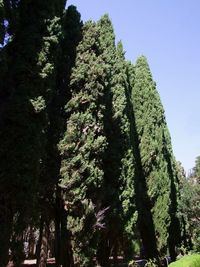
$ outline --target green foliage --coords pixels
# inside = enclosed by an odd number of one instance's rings
[[[196,182],[200,184],[200,156],[198,156],[195,161],[195,167],[193,169],[192,175],[190,175],[194,178],[192,179],[196,179]]]
[[[146,58],[142,56],[137,59],[134,71],[135,75],[133,81],[131,82],[132,90],[132,99],[134,115],[135,139],[135,155],[137,162],[137,170],[136,181],[137,185],[138,204],[139,214],[144,213],[142,217],[146,217],[146,219],[141,218],[141,225],[143,224],[143,220],[149,221],[150,226],[151,215],[153,222],[151,227],[148,231],[152,236],[153,240],[154,230],[157,242],[157,247],[160,253],[166,253],[168,245],[169,235],[169,229],[171,226],[173,220],[169,213],[176,214],[176,174],[173,163],[174,161],[173,155],[171,147],[171,142],[165,118],[163,107],[149,68]],[[140,232],[145,229],[142,225]],[[155,229],[152,228],[154,224]]]
[[[199,243],[200,245],[200,191],[200,186],[193,177],[189,177],[191,178],[185,178],[182,182],[182,186],[180,189],[181,196],[179,205],[180,209],[180,213],[182,214],[185,219],[186,225],[185,224],[187,234],[187,238],[189,242],[189,249],[193,249],[198,252],[200,248]],[[193,248],[192,246],[193,243]]]
[[[176,162],[177,174],[178,179],[179,183],[178,190],[179,194],[178,203],[178,216],[181,223],[181,227],[182,247],[187,250],[191,250],[191,233],[189,229],[190,227],[190,220],[188,212],[188,207],[190,210],[190,201],[192,192],[191,190],[191,186],[186,177],[184,169],[181,164],[180,162]]]
[[[149,259],[145,265],[145,267],[158,267],[157,262],[155,259],[150,259],[150,261]]]
[[[139,266],[135,260],[131,260],[130,262],[129,260],[128,267],[138,267]]]
[[[93,251],[92,241],[93,235],[91,229],[93,229],[95,220],[95,208],[99,206],[99,202],[101,197],[100,193],[103,181],[103,174],[102,160],[105,149],[107,145],[106,139],[104,134],[103,115],[105,108],[103,100],[104,90],[105,65],[101,55],[98,55],[98,44],[97,37],[99,33],[98,29],[94,23],[88,21],[83,28],[83,38],[77,48],[77,53],[75,65],[72,71],[70,84],[70,88],[72,96],[66,107],[66,113],[68,118],[67,123],[66,132],[59,145],[62,159],[61,172],[61,183],[66,189],[65,198],[70,204],[70,208],[68,212],[70,217],[70,221],[69,230],[73,232],[73,242],[74,260],[79,259],[80,266],[85,266],[86,262],[92,262],[91,251]],[[82,247],[85,241],[88,244]],[[89,214],[86,210],[90,210]]]
[[[97,24],[100,30],[99,41],[99,50],[101,53],[106,65],[106,70],[105,85],[106,89],[105,94],[105,107],[104,120],[105,132],[108,143],[103,162],[104,174],[104,196],[102,200],[102,206],[110,206],[106,219],[107,225],[106,234],[102,232],[101,244],[103,244],[102,239],[111,245],[108,249],[105,245],[99,245],[99,251],[101,251],[99,257],[103,266],[104,256],[109,254],[112,247],[116,252],[120,250],[127,255],[127,249],[132,246],[133,229],[135,226],[137,215],[135,210],[134,191],[134,163],[130,135],[130,123],[129,112],[127,103],[128,91],[128,85],[126,71],[127,67],[125,61],[123,48],[121,42],[115,47],[115,38],[112,24],[108,16],[106,15],[99,20]]]
[[[171,267],[199,267],[200,265],[200,255],[195,254],[193,255],[185,256],[175,262],[173,262],[168,266]]]
[[[24,229],[30,222],[36,211],[38,204],[38,196],[41,196],[40,184],[41,172],[43,166],[46,141],[46,134],[49,123],[47,111],[47,107],[52,98],[53,92],[55,89],[55,67],[57,60],[57,54],[59,47],[61,27],[61,23],[60,14],[55,12],[54,5],[54,1],[43,2],[27,1],[19,1],[19,5],[9,0],[9,7],[7,7],[6,15],[9,16],[8,11],[16,12],[18,19],[10,15],[9,27],[15,24],[16,28],[9,29],[13,34],[12,39],[2,50],[5,55],[8,67],[1,75],[1,80],[5,79],[9,82],[3,84],[1,88],[2,105],[1,114],[1,125],[4,129],[0,134],[2,145],[0,150],[1,166],[0,177],[1,187],[0,191],[2,207],[5,215],[0,227],[4,228],[7,223],[7,236],[1,243],[8,243],[2,257],[0,247],[0,258],[4,260],[8,251],[9,242],[5,239],[11,240],[12,252],[13,256],[21,254],[17,252],[22,247],[13,245],[23,241],[21,237]]]
[[[195,186],[181,178],[176,168],[163,108],[146,59],[143,55],[137,61],[135,66],[125,60],[122,43],[115,44],[115,35],[110,18],[106,14],[96,23],[89,21],[82,27],[80,16],[75,7],[71,6],[64,12],[65,0],[23,1],[0,1],[0,42],[3,42],[6,30],[12,38],[0,51],[1,60],[0,73],[0,94],[2,102],[0,124],[3,130],[0,134],[1,143],[0,152],[0,231],[2,235],[0,239],[0,265],[5,266],[10,246],[13,255],[18,255],[16,261],[20,260],[23,242],[22,235],[25,228],[32,223],[34,218],[37,224],[41,217],[46,225],[53,219],[57,220],[58,238],[63,239],[63,251],[66,256],[66,245],[72,249],[74,265],[81,267],[93,266],[94,254],[100,266],[106,266],[110,255],[123,254],[126,259],[133,257],[133,253],[137,250],[141,241],[146,257],[152,259],[166,253],[168,249],[174,250],[179,240],[179,227],[178,218],[185,219],[188,231],[193,231],[193,239],[198,239],[199,230],[196,226],[199,222],[199,184]],[[199,176],[199,158],[197,158],[194,175]],[[155,266],[155,262],[151,259],[146,266]],[[63,260],[56,265],[71,265]],[[8,26],[5,31],[4,19],[8,20]],[[54,217],[55,206],[58,218]],[[190,225],[186,218],[190,218]],[[180,216],[176,217],[179,210]]]

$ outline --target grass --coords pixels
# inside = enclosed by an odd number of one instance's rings
[[[170,264],[169,267],[200,267],[200,255],[196,254],[192,255],[185,256],[178,260]]]

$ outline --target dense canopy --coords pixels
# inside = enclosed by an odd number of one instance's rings
[[[198,156],[191,178],[193,182],[188,183],[180,166],[176,161],[173,154],[170,137],[162,104],[146,58],[141,55],[134,64],[126,60],[122,42],[116,44],[113,26],[108,15],[104,15],[98,22],[89,21],[83,24],[80,19],[80,15],[73,5],[65,9],[65,0],[54,1],[24,0],[13,1],[0,0],[0,98],[0,129],[0,168],[0,266],[5,267],[10,259],[18,266],[23,259],[37,257],[37,266],[46,267],[48,256],[55,257],[56,266],[73,267],[111,266],[111,258],[115,263],[120,255],[125,262],[138,257],[155,260],[158,264],[164,256],[169,255],[174,259],[183,244],[186,249],[196,248],[199,231],[193,229],[199,229],[199,207],[194,203],[198,200],[200,168]],[[193,204],[192,210],[187,209]],[[187,197],[192,194],[191,200]]]

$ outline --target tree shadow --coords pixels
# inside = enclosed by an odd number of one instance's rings
[[[46,191],[46,182],[42,181],[46,192],[48,192],[46,196],[53,205],[53,219],[55,222],[55,237],[56,239],[55,246],[56,266],[62,265],[64,267],[69,267],[73,266],[73,259],[70,238],[70,233],[67,227],[67,212],[64,207],[63,191],[59,186],[61,161],[60,152],[58,149],[58,143],[62,138],[66,130],[66,126],[67,118],[65,110],[65,106],[70,99],[72,93],[69,88],[70,76],[75,63],[76,55],[76,48],[81,40],[82,38],[82,23],[80,20],[80,15],[74,6],[69,6],[64,15],[63,22],[63,27],[64,37],[61,44],[61,51],[58,62],[56,73],[56,81],[54,94],[48,108],[49,124],[47,132],[46,154],[44,172],[43,176],[47,182],[49,189],[50,190]],[[56,195],[54,200],[54,194]]]
[[[0,217],[0,229],[6,229],[6,240],[0,239],[4,247],[0,246],[0,265],[7,263],[10,238],[22,239],[23,232],[31,223],[39,224],[39,217],[43,218],[45,224],[58,215],[59,224],[66,224],[61,192],[57,185],[59,181],[60,157],[57,145],[65,130],[66,120],[64,109],[65,105],[70,98],[69,82],[71,71],[74,65],[76,54],[76,47],[82,37],[82,24],[80,20],[80,15],[74,6],[69,7],[63,17],[64,1],[57,2],[35,1],[20,1],[16,21],[16,27],[11,41],[0,51],[3,56],[2,60],[6,63],[1,73],[0,90],[1,115],[0,122],[0,134],[2,146],[0,150],[1,164],[0,179],[1,183],[0,194],[1,204],[5,203],[1,210],[6,210]],[[60,16],[63,37],[58,35],[59,28],[54,27]],[[44,76],[43,71],[48,64],[53,65],[53,71]],[[59,225],[57,238],[59,245],[65,241],[61,241],[61,229]],[[58,44],[55,44],[55,39],[51,38],[51,34],[60,40]],[[13,226],[13,219],[15,215],[15,225]],[[13,236],[13,227],[16,231]]]
[[[140,153],[139,142],[139,136],[138,136],[134,112],[134,107],[131,101],[131,85],[130,82],[126,89],[127,101],[127,108],[129,111],[129,116],[131,124],[130,131],[130,135],[132,138],[132,150],[134,155],[135,165],[135,171],[133,175],[135,178],[135,184],[134,182],[136,201],[136,206],[138,213],[138,219],[137,223],[142,242],[141,253],[142,251],[142,257],[149,258],[158,258],[158,252],[156,242],[155,228],[154,226],[153,219],[151,211],[151,201],[147,191],[147,184],[145,175],[143,171],[142,163]],[[130,81],[130,75],[131,74],[127,73],[128,81]]]
[[[122,126],[122,117],[118,116],[118,117],[115,116],[114,109],[113,96],[118,94],[118,92],[114,90],[124,90],[124,88],[119,88],[115,85],[111,84],[109,81],[106,89],[105,87],[104,102],[105,106],[104,119],[104,128],[106,139],[108,144],[103,160],[104,180],[104,184],[102,190],[101,208],[109,207],[105,219],[105,229],[102,229],[99,235],[99,241],[97,251],[97,258],[100,265],[105,267],[110,265],[109,257],[112,255],[113,257],[113,262],[117,261],[117,257],[121,248],[123,251],[122,244],[123,236],[124,232],[123,225],[124,224],[122,216],[123,213],[122,208],[122,204],[120,198],[121,189],[123,181],[121,176],[122,172],[123,159],[125,158],[127,150],[127,137],[125,133],[123,133]],[[124,116],[124,110],[120,110],[117,112],[121,112],[121,116]],[[116,96],[120,97],[120,95]]]
[[[177,187],[179,182],[178,181],[177,174],[173,165],[171,157],[171,151],[168,150],[166,145],[163,148],[163,154],[165,159],[167,163],[167,166],[170,179],[170,195],[171,203],[169,209],[170,219],[169,234],[168,243],[170,256],[173,262],[174,261],[176,260],[177,253],[176,249],[179,244],[180,246],[181,240],[181,231],[180,222],[177,216],[178,206],[178,200],[177,202],[178,196]],[[163,135],[163,139],[166,144],[168,143],[164,134]]]

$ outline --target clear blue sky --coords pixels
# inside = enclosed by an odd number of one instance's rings
[[[148,59],[152,73],[162,100],[165,109],[167,122],[171,135],[173,148],[176,159],[182,162],[186,172],[194,166],[195,157],[200,155],[200,72],[200,0],[194,0],[121,0],[68,0],[67,5],[75,5],[81,14],[83,22],[90,19],[97,21],[103,14],[108,13],[112,21],[115,31],[117,40],[122,40],[126,53],[126,57],[134,63],[136,59],[139,55],[144,54]]]

